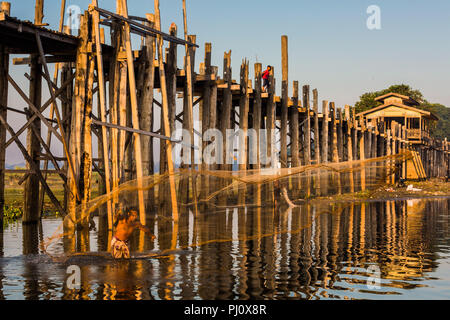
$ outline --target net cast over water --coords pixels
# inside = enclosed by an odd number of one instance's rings
[[[77,207],[75,216],[67,215],[55,234],[46,241],[43,249],[57,260],[51,249],[53,244],[63,238],[66,253],[80,255],[93,255],[89,250],[89,228],[108,235],[99,256],[110,257],[109,246],[112,235],[108,230],[107,204],[111,203],[115,214],[113,220],[117,220],[117,214],[139,206],[138,192],[143,191],[145,199],[146,225],[158,237],[155,243],[141,231],[132,240],[131,251],[134,258],[147,258],[165,256],[177,250],[192,249],[210,243],[249,240],[245,234],[227,231],[225,226],[240,229],[242,224],[254,223],[258,231],[265,219],[281,215],[313,200],[319,198],[364,191],[369,197],[371,191],[384,184],[390,176],[397,174],[399,164],[411,158],[411,152],[405,151],[396,155],[358,161],[312,165],[293,168],[273,168],[239,171],[219,171],[179,169],[171,176],[167,174],[144,177],[139,188],[136,180],[126,182],[110,193],[99,197]],[[175,181],[177,198],[177,217],[173,213],[170,192],[170,177]],[[250,237],[274,237],[289,230],[278,229],[254,234]],[[238,225],[230,224],[228,212],[237,210],[239,218]],[[325,205],[316,206],[316,213],[329,211],[329,201],[324,201]],[[207,223],[210,215],[223,216],[212,224]],[[249,211],[257,212],[251,216],[258,221],[247,221],[246,217]],[[309,227],[306,222],[301,228]],[[206,232],[207,236],[198,237]]]

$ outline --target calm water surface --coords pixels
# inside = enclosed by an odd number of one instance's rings
[[[154,243],[139,233],[132,240],[132,249],[137,255],[162,254],[156,257],[135,259],[128,262],[117,262],[101,257],[85,256],[58,262],[41,251],[40,244],[54,233],[61,224],[61,219],[44,219],[38,227],[23,227],[20,222],[8,225],[0,238],[0,299],[410,299],[450,299],[450,199],[445,199],[409,200],[347,204],[306,205],[290,210],[286,208],[245,208],[207,209],[197,218],[188,210],[180,213],[180,221],[176,226],[162,215],[154,218],[150,224],[158,238]],[[73,241],[60,239],[47,252],[60,258],[66,252],[103,252],[106,257],[108,238],[95,231],[78,235]],[[70,265],[78,265],[81,269],[81,290],[68,289],[66,269]],[[377,269],[381,278],[377,284]],[[97,229],[100,223],[96,217]]]

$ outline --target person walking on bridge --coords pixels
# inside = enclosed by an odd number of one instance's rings
[[[264,71],[262,75],[263,83],[263,92],[268,92],[268,90],[270,86],[269,79],[272,68],[270,65],[268,65],[266,70]]]

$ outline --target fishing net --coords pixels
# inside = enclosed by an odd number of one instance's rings
[[[113,230],[108,231],[108,213],[113,223],[117,218],[117,213],[125,212],[135,208],[139,213],[140,203],[139,198],[144,199],[144,217],[139,217],[157,238],[154,242],[144,232],[136,231],[131,240],[131,248],[133,257],[145,258],[165,255],[177,250],[194,250],[198,246],[237,241],[247,241],[257,238],[273,237],[291,230],[281,223],[274,224],[288,210],[293,216],[297,208],[312,208],[308,204],[315,200],[314,213],[327,212],[340,194],[360,193],[370,198],[370,193],[382,185],[393,181],[392,176],[400,174],[402,166],[413,156],[406,150],[395,155],[349,162],[317,164],[292,168],[266,168],[238,171],[178,169],[171,175],[165,174],[145,177],[141,181],[133,180],[122,184],[115,190],[78,206],[75,212],[67,215],[57,232],[44,243],[43,249],[51,255],[51,246],[63,239],[65,254],[80,255],[90,251],[89,228],[94,229],[100,234],[104,234],[104,240],[99,242],[96,251],[107,257]],[[307,219],[298,225],[300,230],[309,226],[311,222]]]

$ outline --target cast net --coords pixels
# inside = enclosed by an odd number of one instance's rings
[[[268,168],[232,171],[222,170],[213,170],[177,169],[172,175],[166,174],[145,177],[139,182],[135,180],[126,182],[110,193],[98,197],[78,206],[75,212],[66,216],[59,229],[43,244],[43,250],[51,256],[56,257],[51,247],[56,243],[64,242],[64,256],[74,255],[93,254],[90,237],[94,229],[99,240],[94,251],[106,257],[108,254],[111,238],[114,234],[114,229],[108,231],[108,217],[114,225],[119,214],[135,208],[140,214],[139,218],[155,235],[157,240],[153,240],[143,232],[136,231],[131,240],[132,256],[142,258],[160,256],[178,250],[194,250],[199,246],[222,242],[245,241],[257,238],[271,237],[288,232],[294,232],[281,223],[275,223],[286,211],[295,216],[295,211],[308,208],[313,201],[316,214],[330,211],[330,206],[339,200],[339,195],[358,193],[370,198],[370,193],[382,186],[392,183],[393,177],[401,175],[402,167],[412,156],[410,152],[405,150],[395,155],[348,162],[316,164],[291,168]],[[303,221],[298,231],[309,226],[311,221]],[[140,211],[140,199],[144,200],[144,208]]]

